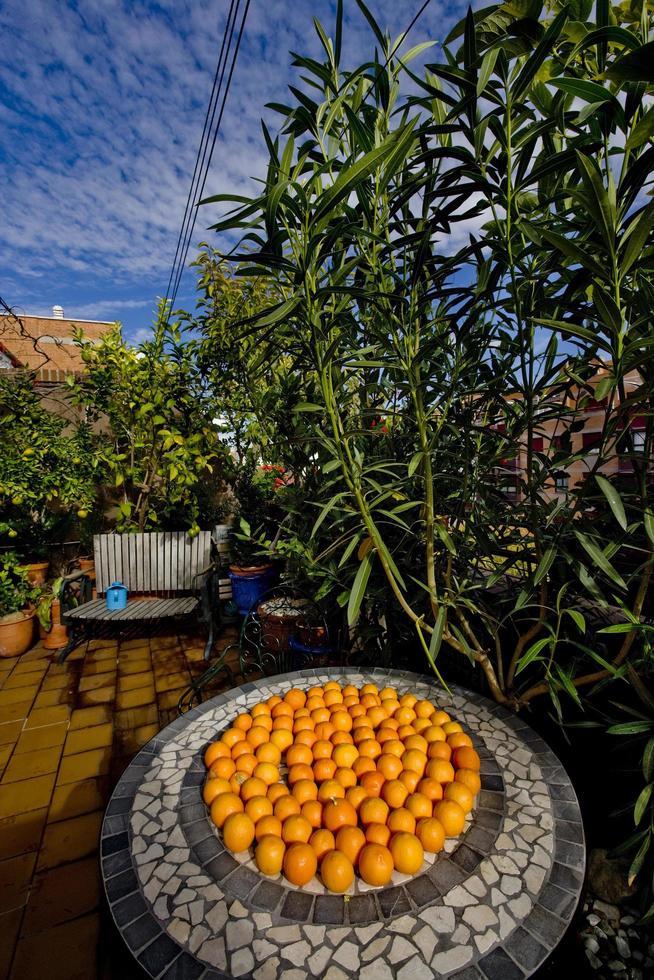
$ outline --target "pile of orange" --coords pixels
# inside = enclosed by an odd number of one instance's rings
[[[372,887],[388,884],[394,870],[412,876],[422,867],[425,852],[440,852],[446,838],[460,835],[480,787],[480,759],[463,727],[429,701],[367,683],[360,688],[331,681],[305,691],[293,687],[282,697],[275,695],[237,716],[219,740],[209,744],[203,756],[208,772],[202,795],[229,851],[239,853],[254,847],[254,860],[263,875],[282,874],[295,885],[307,884],[318,871],[325,887],[334,892],[346,892],[357,874]]]

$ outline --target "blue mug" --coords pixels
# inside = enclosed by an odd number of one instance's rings
[[[106,605],[108,610],[120,610],[125,609],[127,605],[128,590],[121,582],[115,582],[106,590]]]

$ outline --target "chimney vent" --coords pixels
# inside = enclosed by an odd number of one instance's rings
[[[52,309],[52,314],[53,318],[62,319],[64,318],[64,312],[63,308],[59,305],[55,305]]]

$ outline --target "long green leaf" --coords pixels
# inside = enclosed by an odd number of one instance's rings
[[[629,886],[631,886],[640,871],[651,844],[651,832],[649,832],[645,838],[629,869],[627,880]]]
[[[538,656],[551,642],[551,637],[544,637],[534,642],[522,656],[518,662],[516,672],[516,676],[531,663],[537,659],[543,659]]]
[[[368,581],[370,575],[373,552],[368,552],[362,561],[357,571],[350,594],[347,611],[347,620],[350,627],[355,626],[358,620],[362,602],[364,598]]]
[[[637,827],[640,823],[651,798],[653,787],[654,786],[650,783],[641,790],[634,807],[634,822]]]
[[[558,38],[568,18],[568,11],[565,7],[553,20],[536,47],[522,68],[513,86],[513,95],[514,99],[520,99],[529,86],[548,57],[551,57],[554,43]]]
[[[632,722],[619,723],[608,728],[608,734],[621,735],[641,734],[654,728],[654,722],[650,721],[636,721]]]
[[[643,773],[646,782],[650,782],[654,773],[654,738],[650,738],[647,743],[644,750],[642,763]]]
[[[600,474],[596,474],[595,479],[605,497],[616,520],[623,530],[627,530],[627,521],[623,503],[617,490],[610,481]]]
[[[620,264],[621,275],[625,276],[628,271],[641,256],[654,225],[654,201],[648,204],[627,230],[626,246]]]
[[[622,577],[611,564],[602,550],[585,534],[580,531],[576,530],[574,532],[577,539],[597,567],[602,571],[616,584],[621,588],[626,590],[627,586]]]
[[[535,586],[539,585],[540,583],[549,571],[555,559],[558,550],[553,546],[550,546],[545,552],[535,572],[533,581]]]

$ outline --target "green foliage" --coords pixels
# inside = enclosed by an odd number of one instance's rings
[[[221,462],[227,457],[214,421],[216,408],[197,366],[197,350],[193,341],[183,343],[180,324],[170,324],[160,315],[151,339],[133,347],[125,343],[118,327],[95,345],[80,335],[76,339],[86,366],[82,378],[69,380],[72,397],[102,433],[96,465],[96,479],[107,482],[116,507],[116,522],[119,532],[163,529],[185,523],[193,534],[199,529],[200,501],[205,500],[207,484],[217,494],[220,487]]]
[[[36,392],[30,374],[0,374],[0,425],[2,432],[2,451],[0,455],[0,543],[11,542],[26,561],[47,558],[49,542],[63,537],[76,518],[83,521],[95,504],[96,490],[97,442],[89,425],[77,415],[63,398],[57,412]]]
[[[0,618],[23,610],[38,597],[38,591],[28,581],[26,569],[20,565],[20,560],[15,552],[0,553]]]

